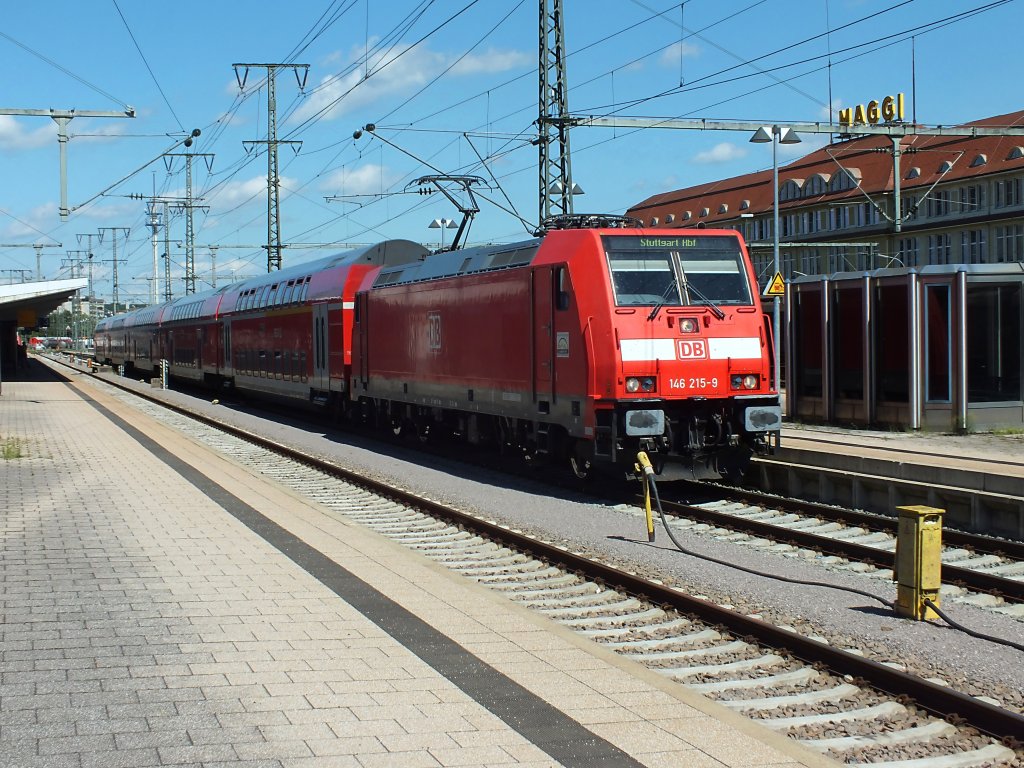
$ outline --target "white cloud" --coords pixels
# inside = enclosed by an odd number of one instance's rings
[[[831,110],[828,105],[820,107],[818,114],[820,120],[827,121],[838,119],[838,113],[843,107],[843,103],[841,99],[833,99],[831,106]]]
[[[324,78],[311,90],[303,103],[290,118],[290,122],[301,121],[322,113],[324,119],[334,119],[391,96],[411,94],[426,84],[453,62],[455,58],[421,47],[396,49],[370,56],[368,69],[369,77],[364,80],[364,67],[361,63],[343,75],[331,75]],[[524,52],[490,49],[482,54],[471,54],[455,65],[448,74],[462,76],[503,71],[533,63],[533,59]],[[352,49],[348,58],[349,63],[359,62],[364,52],[363,46]]]
[[[324,179],[320,185],[321,190],[339,195],[377,194],[385,191],[400,178],[400,174],[384,165],[370,163],[353,169],[344,167],[337,170]]]
[[[26,130],[24,122],[17,120],[13,116],[0,115],[0,149],[26,149],[37,148],[51,143],[56,145],[57,141],[55,124],[51,120],[42,121],[37,118],[32,122],[39,122],[39,126],[31,130]]]
[[[658,60],[660,65],[665,67],[678,66],[681,52],[683,58],[696,58],[700,52],[699,48],[686,42],[678,42],[671,45],[661,52]]]
[[[720,164],[743,158],[748,154],[748,148],[727,142],[716,144],[712,149],[698,153],[694,158],[694,162],[702,164]]]
[[[237,206],[256,201],[265,205],[267,185],[266,175],[243,180],[229,182],[216,190],[208,197],[206,202],[213,208],[222,212]],[[298,181],[281,176],[280,180],[282,188],[298,186]]]
[[[5,239],[31,238],[32,242],[44,242],[55,239],[49,235],[41,235],[40,232],[45,232],[59,223],[58,216],[58,206],[56,202],[49,202],[33,208],[27,215],[18,216],[22,221],[11,219],[1,231]]]
[[[454,65],[450,71],[451,75],[469,75],[483,73],[503,72],[516,68],[536,65],[536,54],[531,55],[522,51],[489,49],[480,54],[470,54]]]
[[[84,121],[76,118],[68,127],[69,136],[76,144],[80,142],[104,142],[119,138],[126,132],[126,125],[119,120],[101,121]]]

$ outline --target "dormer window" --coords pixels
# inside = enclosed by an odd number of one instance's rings
[[[818,173],[813,175],[809,178],[804,186],[803,193],[803,197],[815,196],[825,194],[828,190],[828,182],[830,177],[828,174]]]
[[[779,191],[780,201],[786,201],[795,200],[800,198],[802,189],[803,179],[788,179],[782,186]]]
[[[828,186],[829,192],[839,192],[854,189],[858,187],[862,177],[860,170],[857,168],[843,168],[831,177]]]

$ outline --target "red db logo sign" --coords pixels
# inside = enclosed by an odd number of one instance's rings
[[[706,340],[698,339],[696,340],[681,340],[677,342],[678,355],[679,359],[705,359],[708,357],[707,344]]]

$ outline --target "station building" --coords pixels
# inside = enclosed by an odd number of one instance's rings
[[[876,135],[837,140],[779,168],[780,267],[787,284],[783,349],[788,416],[811,420],[958,431],[992,427],[1024,427],[1024,394],[1021,383],[1024,328],[1024,136],[971,136],[970,127],[1024,127],[1024,110],[965,124],[966,135],[888,137]],[[773,277],[773,182],[771,169],[656,195],[626,211],[649,226],[728,228],[740,231],[748,243],[762,287]]]

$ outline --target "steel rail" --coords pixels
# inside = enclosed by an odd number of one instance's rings
[[[777,496],[750,489],[729,487],[715,484],[697,483],[696,485],[705,489],[711,488],[733,501],[773,507],[794,513],[822,517],[829,520],[851,522],[869,529],[895,534],[898,525],[896,517],[840,508],[823,503]],[[1002,555],[1024,561],[1024,541],[1009,540],[945,527],[942,534],[944,542],[984,553]]]
[[[737,531],[791,544],[797,546],[891,569],[895,568],[895,556],[893,552],[858,543],[784,527],[765,521],[752,520],[697,506],[661,499],[666,512]],[[1024,581],[1018,581],[972,569],[943,564],[941,569],[943,582],[994,595],[1016,602],[1024,602]],[[852,522],[859,513],[847,514],[845,510],[833,509],[827,520],[838,522]],[[773,502],[774,506],[795,511],[791,507]],[[948,542],[945,530],[942,537]]]

